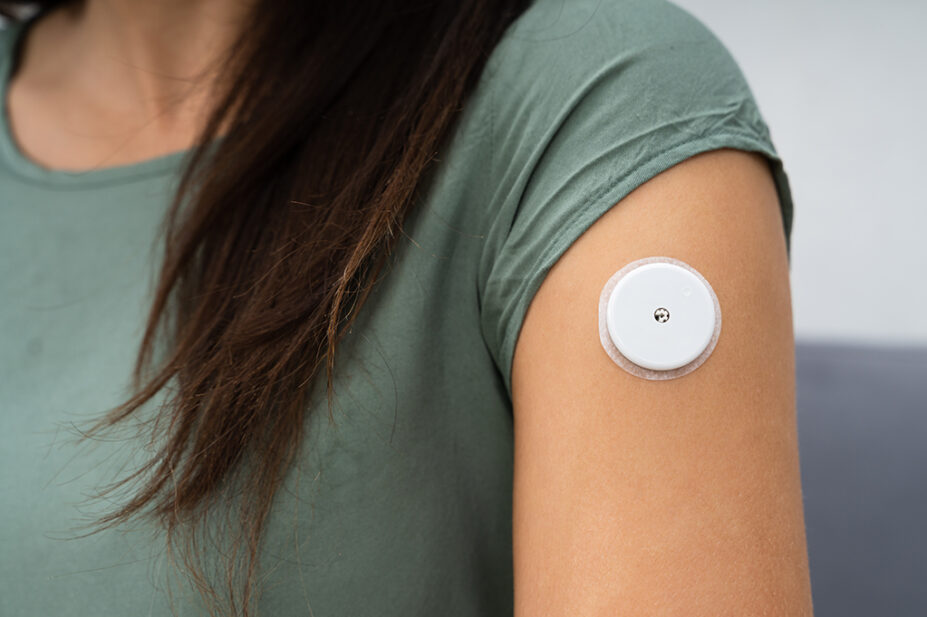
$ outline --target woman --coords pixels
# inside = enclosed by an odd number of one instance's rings
[[[72,0],[44,3],[28,16],[18,2],[2,3],[13,21],[2,33],[3,117],[0,166],[3,480],[2,615],[415,615],[811,615],[797,454],[788,253],[793,208],[786,175],[744,77],[719,40],[691,15],[665,0],[563,0],[394,3]],[[706,276],[724,307],[724,329],[708,361],[682,378],[644,380],[618,367],[600,345],[595,316],[603,284],[623,265],[654,254],[680,258]]]

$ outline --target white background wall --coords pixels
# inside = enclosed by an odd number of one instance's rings
[[[805,339],[834,339],[893,344],[927,345],[927,0],[673,0],[704,22],[730,49],[749,81],[789,175],[795,200],[791,274],[796,336]]]

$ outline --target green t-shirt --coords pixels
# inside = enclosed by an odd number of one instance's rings
[[[376,286],[336,356],[334,425],[329,423],[322,380],[318,380],[304,451],[275,504],[262,555],[265,586],[260,608],[263,615],[480,617],[512,614],[512,516],[513,425],[509,374],[516,338],[530,300],[555,260],[602,214],[647,179],[694,154],[727,146],[767,155],[778,189],[786,240],[791,230],[792,206],[788,180],[747,82],[729,52],[699,20],[667,0],[536,0],[498,44],[405,230],[386,277]],[[92,489],[119,476],[118,464],[138,445],[129,440],[77,445],[73,427],[123,399],[159,263],[156,240],[183,152],[135,164],[75,173],[44,169],[22,155],[11,135],[4,105],[0,135],[0,554],[0,615],[12,617],[169,616],[165,584],[171,568],[155,529],[141,524],[74,539],[97,506],[83,504]],[[7,86],[18,26],[0,32],[1,89]],[[175,584],[174,607],[180,615],[200,615],[196,599]]]

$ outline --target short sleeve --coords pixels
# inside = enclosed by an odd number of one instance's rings
[[[780,204],[786,247],[789,252],[793,207],[788,177],[745,77],[729,51],[707,27],[687,11],[665,0],[538,0],[515,22],[493,53],[486,69],[492,94],[491,141],[492,157],[486,233],[479,265],[478,286],[482,335],[511,396],[511,366],[515,345],[527,308],[550,268],[579,236],[616,203],[650,178],[693,155],[723,147],[763,153],[770,165]]]

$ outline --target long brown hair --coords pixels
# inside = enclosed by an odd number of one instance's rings
[[[153,455],[116,487],[138,487],[99,523],[104,528],[141,515],[156,517],[166,531],[168,546],[180,547],[186,571],[214,614],[249,615],[260,541],[274,495],[302,443],[309,388],[325,363],[330,416],[335,346],[353,322],[399,236],[402,222],[500,37],[531,0],[357,0],[345,2],[257,0],[248,25],[222,67],[228,84],[188,158],[163,226],[164,258],[132,376],[132,397],[105,414],[89,433],[119,425],[159,393],[171,392],[149,427]],[[206,513],[224,503],[237,523],[222,593],[205,575],[197,533],[206,525]],[[0,10],[11,17],[26,4],[36,4],[43,13],[69,0],[38,2],[0,1]],[[221,498],[230,482],[238,486],[237,509]],[[155,353],[156,341],[164,341],[163,358]]]

